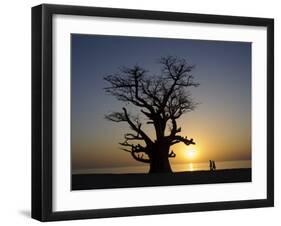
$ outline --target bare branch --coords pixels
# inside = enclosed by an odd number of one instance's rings
[[[174,137],[171,143],[171,145],[178,144],[176,143],[182,142],[187,145],[193,144],[194,145],[195,145],[195,141],[194,143],[193,139],[187,139],[187,137],[178,136],[178,135]]]
[[[135,145],[133,144],[129,144],[129,143],[125,141],[126,142],[120,143],[123,146],[132,148],[130,149],[132,150],[124,148],[121,149],[127,152],[130,152],[133,158],[138,161],[145,163],[150,163],[149,155],[150,153],[149,149],[146,147],[144,147],[139,144]]]
[[[139,135],[141,134],[135,134],[137,135],[130,133],[126,133],[124,136],[124,137],[126,141],[135,140],[143,140],[143,138]]]
[[[111,113],[105,116],[106,119],[114,122],[123,122],[127,121],[125,116],[124,113],[116,112],[112,112],[114,113]]]
[[[170,158],[175,158],[176,156],[176,154],[172,151],[171,151],[168,156]]]
[[[126,120],[133,130],[134,130],[141,135],[144,140],[147,144],[152,144],[152,141],[151,140],[146,134],[142,129],[141,131],[141,124],[137,125],[134,124],[129,117],[128,113],[127,112],[126,108],[123,108],[124,113]]]

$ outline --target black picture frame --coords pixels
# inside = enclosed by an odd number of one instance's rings
[[[71,220],[77,219],[115,217],[141,215],[175,213],[184,212],[219,210],[266,207],[274,206],[274,19],[230,16],[196,14],[169,12],[151,11],[124,9],[58,5],[43,4],[32,8],[32,218],[42,221]],[[53,121],[52,114],[53,107],[52,80],[52,17],[56,14],[107,17],[119,18],[157,20],[220,24],[235,25],[260,26],[267,28],[267,151],[267,199],[199,203],[189,204],[173,204],[167,205],[121,208],[98,209],[92,210],[79,210],[56,212],[52,210],[53,197],[52,192],[53,181],[52,176],[52,125]]]

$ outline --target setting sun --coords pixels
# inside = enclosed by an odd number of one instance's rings
[[[196,154],[196,150],[194,149],[189,149],[191,150],[187,150],[186,155],[186,157],[192,159],[190,158],[194,158]]]

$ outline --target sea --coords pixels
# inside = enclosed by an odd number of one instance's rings
[[[149,170],[149,165],[145,165],[141,166],[134,166],[118,167],[96,168],[87,169],[73,170],[72,174],[106,174],[113,173],[117,174],[138,173],[147,173]],[[209,162],[205,162],[203,163],[195,163],[175,164],[171,164],[172,170],[173,172],[194,171],[209,170]],[[238,161],[219,161],[215,162],[216,166],[216,169],[228,169],[247,168],[251,168],[251,160],[240,160]]]

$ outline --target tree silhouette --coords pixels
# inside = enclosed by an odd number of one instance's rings
[[[143,130],[143,123],[139,116],[136,116],[129,113],[125,106],[121,112],[114,112],[105,116],[108,120],[116,122],[124,122],[128,123],[132,131],[124,135],[125,140],[120,143],[122,150],[129,152],[135,160],[145,163],[150,164],[150,168],[149,173],[153,173],[172,172],[168,158],[173,158],[177,155],[169,148],[178,143],[182,142],[187,145],[194,144],[193,139],[189,139],[180,135],[181,129],[177,124],[177,120],[185,113],[194,110],[196,103],[192,100],[190,92],[186,89],[189,87],[197,87],[199,84],[195,82],[191,72],[194,66],[188,64],[185,60],[170,56],[168,57],[162,57],[159,62],[161,66],[161,75],[148,75],[148,71],[138,66],[130,68],[123,68],[117,73],[104,77],[105,80],[110,83],[110,86],[105,88],[106,92],[116,97],[118,100],[134,106],[138,109],[145,118],[145,123],[153,125],[155,132],[155,141]]]

